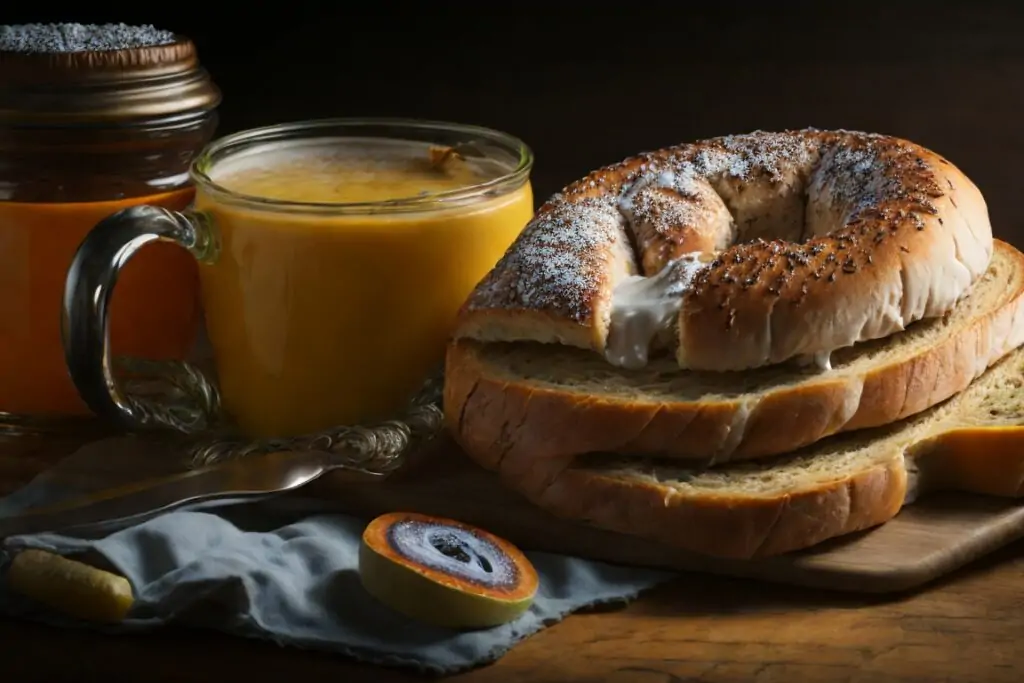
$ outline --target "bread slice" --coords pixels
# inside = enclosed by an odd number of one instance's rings
[[[754,459],[785,453],[840,432],[888,424],[925,410],[960,392],[991,365],[1024,342],[1024,254],[997,239],[989,268],[965,299],[946,317],[916,324],[896,335],[835,352],[831,370],[783,366],[731,373],[681,371],[671,357],[661,358],[640,370],[617,369],[588,351],[557,345],[533,343],[485,343],[458,339],[450,345],[446,360],[445,409],[448,428],[462,448],[485,466],[496,467],[503,458],[562,459],[597,451],[714,463]]]
[[[893,425],[832,437],[793,454],[757,463],[735,463],[702,471],[618,456],[586,455],[566,465],[563,461],[505,461],[501,469],[505,483],[550,513],[707,555],[738,559],[775,555],[811,546],[827,539],[883,524],[924,491],[953,490],[1013,498],[1024,494],[1024,350],[1017,350],[980,377],[966,391],[923,413]]]

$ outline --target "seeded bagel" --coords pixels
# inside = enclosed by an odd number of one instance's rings
[[[546,201],[509,250],[464,303],[454,336],[485,342],[533,341],[579,347],[600,353],[615,366],[643,367],[651,356],[671,354],[681,370],[733,371],[811,358],[827,369],[832,351],[895,334],[915,322],[947,314],[984,273],[992,256],[993,241],[986,203],[979,189],[947,159],[913,142],[877,133],[805,130],[726,136],[642,154],[595,171]]]

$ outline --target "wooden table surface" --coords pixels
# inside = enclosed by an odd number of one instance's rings
[[[1024,600],[1021,589],[1024,566],[1024,545],[1018,545],[919,594],[897,600],[879,601],[719,578],[688,576],[650,592],[627,608],[612,612],[575,615],[522,643],[496,664],[451,678],[467,682],[619,681],[635,683],[800,682],[965,681],[1018,683],[1024,671]],[[114,637],[46,628],[40,625],[0,621],[5,680],[68,680],[183,682],[250,680],[343,681],[406,681],[417,677],[401,672],[354,665],[337,657],[298,651],[209,633],[168,630],[154,635]]]
[[[885,599],[822,592],[719,577],[688,575],[647,593],[626,608],[574,615],[522,643],[497,663],[453,678],[460,681],[628,681],[637,683],[790,682],[928,681],[959,680],[1019,683],[1024,670],[1024,543],[1015,544],[915,594]],[[0,620],[0,668],[5,680],[145,680],[150,683],[249,680],[262,676],[267,680],[405,681],[418,678],[405,672],[355,665],[339,657],[280,648],[273,644],[175,628],[145,635],[112,637],[84,631],[55,629],[32,623]],[[15,447],[0,448],[0,494],[26,481],[41,467],[69,450],[66,443],[22,441]]]
[[[721,4],[721,16],[699,19],[690,5],[681,10],[686,17],[662,18],[642,24],[645,31],[663,26],[663,34],[636,43],[622,29],[639,21],[596,19],[580,31],[580,13],[564,13],[574,30],[551,29],[530,41],[539,49],[494,49],[498,39],[483,29],[511,20],[483,22],[470,12],[474,26],[452,41],[438,41],[430,30],[420,30],[429,69],[393,69],[393,45],[336,6],[337,17],[310,8],[307,22],[265,15],[276,33],[270,49],[251,50],[252,32],[237,31],[233,16],[218,26],[208,12],[184,12],[168,4],[168,17],[196,16],[196,24],[181,28],[198,39],[203,57],[226,93],[222,131],[286,120],[365,113],[462,120],[514,131],[529,141],[539,156],[534,178],[539,198],[598,166],[643,149],[727,132],[804,126],[862,128],[904,135],[942,151],[975,178],[987,194],[997,234],[1020,245],[1024,215],[1017,167],[1024,145],[1024,131],[1019,124],[1024,107],[1024,55],[1014,3],[962,3],[946,12],[933,2],[923,9],[888,7],[837,20],[824,6],[779,17],[756,15]],[[498,663],[455,678],[461,681],[628,681],[633,683],[966,681],[1018,683],[1024,676],[1024,543],[1018,543],[911,596],[881,600],[704,576],[687,576],[650,592],[624,610],[573,616],[520,644]],[[73,680],[172,682],[416,680],[408,674],[350,664],[342,659],[207,633],[168,629],[157,634],[117,638],[0,620],[0,676],[4,681]],[[36,458],[0,459],[0,481],[28,477]],[[555,20],[551,12],[534,17],[518,6],[509,9],[523,17],[514,29],[536,33]],[[386,66],[363,79],[353,78],[353,59],[363,72],[375,64],[373,46],[387,53]],[[544,56],[562,45],[560,63],[528,64],[527,54]],[[366,39],[340,38],[338,32],[349,24]],[[146,6],[145,22],[160,22],[159,8]],[[742,25],[713,33],[732,14]],[[488,50],[465,47],[473,36]],[[646,106],[644,93],[656,93],[655,106]],[[869,50],[856,38],[871,35]],[[452,15],[430,8],[449,23]],[[450,59],[439,48],[451,44]]]

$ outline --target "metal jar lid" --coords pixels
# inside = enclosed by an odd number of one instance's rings
[[[206,112],[218,106],[222,96],[207,72],[200,64],[195,46],[188,38],[149,26],[56,24],[27,24],[18,26],[0,26],[0,125],[38,126],[105,125],[128,124]]]

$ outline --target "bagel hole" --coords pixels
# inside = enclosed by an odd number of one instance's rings
[[[760,240],[768,241],[779,240],[801,244],[814,236],[808,213],[810,169],[805,169],[784,182],[757,178],[740,180],[725,178],[716,183],[714,188],[732,217],[733,223],[733,238],[731,244],[751,243]]]

